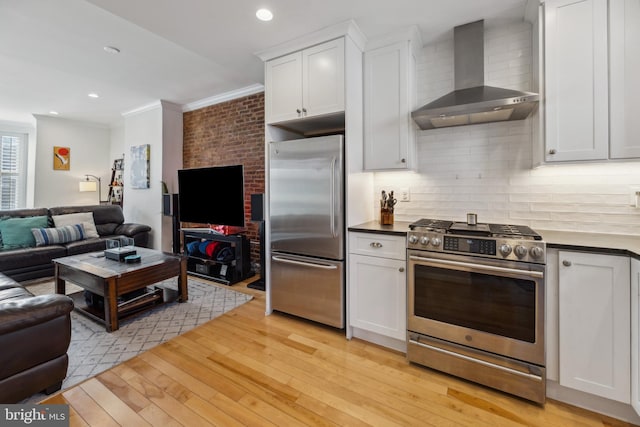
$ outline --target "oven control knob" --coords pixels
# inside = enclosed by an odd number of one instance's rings
[[[517,245],[514,250],[514,252],[518,258],[522,258],[528,254],[527,248],[521,245]]]
[[[529,252],[532,258],[537,259],[541,258],[543,256],[543,252],[542,248],[538,247],[539,246],[535,246],[531,248]]]
[[[420,244],[424,246],[428,245],[430,240],[429,237],[425,236],[423,236],[420,240]]]
[[[507,256],[512,252],[512,249],[510,245],[506,244],[502,244],[500,247],[500,252],[502,255],[506,257]]]
[[[415,235],[410,235],[408,239],[408,240],[410,244],[414,244],[418,242],[418,237]]]
[[[435,237],[431,239],[431,243],[434,247],[438,247],[441,243],[441,239],[437,237]]]

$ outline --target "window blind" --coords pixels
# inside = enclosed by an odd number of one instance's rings
[[[0,209],[4,210],[20,208],[25,206],[26,168],[26,135],[0,131]]]

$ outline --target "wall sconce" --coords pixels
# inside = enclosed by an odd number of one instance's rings
[[[102,203],[101,196],[101,178],[94,175],[85,174],[85,180],[79,182],[79,192],[93,192],[98,191],[99,203]],[[90,178],[93,178],[97,181],[91,181]]]

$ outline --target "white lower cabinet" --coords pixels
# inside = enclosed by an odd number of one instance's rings
[[[617,256],[578,252],[559,251],[558,265],[559,383],[563,386],[624,403],[630,404],[630,356],[631,352],[630,343],[631,326],[630,317],[630,260],[628,256]]]
[[[638,415],[640,415],[640,260],[632,258],[631,263],[631,404]]]
[[[350,236],[349,273],[348,283],[349,297],[349,323],[352,328],[354,336],[402,351],[406,351],[406,245],[404,236],[351,232]]]

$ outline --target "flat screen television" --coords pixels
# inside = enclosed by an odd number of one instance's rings
[[[244,227],[245,223],[244,194],[244,177],[242,165],[186,169],[178,170],[178,185],[179,189],[178,200],[180,221],[193,223]]]

